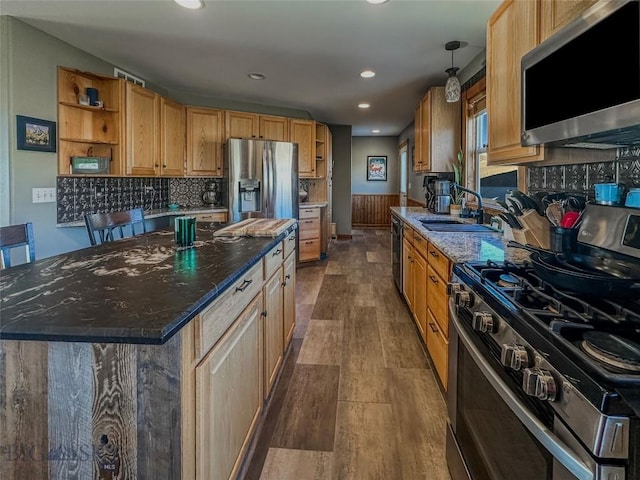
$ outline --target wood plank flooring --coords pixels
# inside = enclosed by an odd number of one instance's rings
[[[299,269],[297,275],[296,309],[297,319],[293,342],[261,431],[245,479],[252,480],[450,480],[444,457],[446,414],[445,404],[409,313],[394,285],[391,275],[390,233],[388,229],[353,230],[353,239],[332,241],[327,261]]]

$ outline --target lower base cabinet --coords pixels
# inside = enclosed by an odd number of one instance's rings
[[[283,291],[282,270],[280,267],[271,277],[264,286],[264,359],[264,398],[267,398],[275,381],[282,362],[284,350],[283,346],[284,342],[283,325]]]
[[[284,266],[283,295],[283,322],[284,344],[284,350],[286,351],[293,336],[296,323],[295,306],[295,294],[296,272],[296,256],[294,251],[285,260]]]
[[[226,479],[235,478],[262,410],[263,404],[261,370],[262,345],[260,331],[260,325],[263,299],[260,293],[244,311],[233,325],[209,352],[196,368],[196,408],[197,470],[196,479]]]

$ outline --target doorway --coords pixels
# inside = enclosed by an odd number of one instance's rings
[[[399,145],[399,155],[400,163],[399,161],[400,175],[399,174],[400,181],[399,193],[400,206],[407,206],[407,161],[408,145],[408,141],[405,141]]]

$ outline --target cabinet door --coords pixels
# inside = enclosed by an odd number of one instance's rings
[[[187,175],[223,177],[223,149],[225,124],[224,123],[224,111],[220,110],[188,107],[187,112]]]
[[[155,175],[159,168],[158,134],[159,128],[159,97],[156,93],[128,82],[126,86],[126,131],[127,145],[126,172],[130,175]]]
[[[296,256],[294,251],[285,260],[284,266],[283,313],[283,323],[284,343],[283,350],[286,350],[293,335],[296,321],[295,302],[296,265]]]
[[[262,410],[262,346],[260,332],[260,315],[262,308],[262,295],[258,294],[220,340],[209,352],[196,368],[196,479],[228,479],[235,478]]]
[[[510,163],[543,160],[543,148],[538,146],[521,147],[521,57],[538,44],[537,28],[538,24],[538,2],[506,0],[491,17],[487,25],[486,71],[488,126],[488,164]]]
[[[259,129],[258,126],[258,115],[252,113],[232,111],[226,111],[226,138],[257,138]]]
[[[316,176],[315,153],[315,125],[314,121],[309,120],[289,119],[289,134],[290,142],[298,144],[298,173],[300,178]]]
[[[417,107],[415,112],[414,121],[414,128],[415,144],[413,150],[413,163],[412,167],[414,172],[420,172],[422,167],[422,135],[423,137],[422,128],[422,102],[420,102]]]
[[[597,0],[548,0],[540,2],[540,33],[541,35],[540,42],[545,40],[557,31],[563,27],[585,10],[594,4]]]
[[[427,338],[427,349],[443,386],[445,390],[447,389],[448,375],[448,341],[444,336],[430,310],[427,311],[427,328],[426,332]]]
[[[279,269],[266,283],[264,287],[264,309],[266,313],[264,320],[264,398],[267,398],[275,380],[282,361],[283,355],[284,334],[283,333],[283,310],[282,269]]]
[[[431,103],[432,99],[432,90],[429,90],[421,102],[421,130],[422,134],[421,139],[421,149],[420,154],[421,160],[420,167],[420,171],[429,171],[431,162],[431,135],[432,123],[431,119],[432,111],[432,107]]]
[[[184,106],[165,98],[161,98],[160,103],[160,123],[161,127],[160,140],[161,161],[160,174],[166,176],[178,177],[184,175],[185,169],[186,127],[186,115]]]
[[[414,249],[414,260],[412,273],[413,287],[413,316],[423,339],[426,343],[427,306],[427,263],[423,257]]]
[[[406,238],[403,241],[403,261],[402,265],[403,269],[403,293],[411,311],[413,311],[413,282],[412,278],[413,264],[413,248]]]
[[[259,116],[259,137],[262,139],[277,141],[289,141],[287,117],[267,116]]]

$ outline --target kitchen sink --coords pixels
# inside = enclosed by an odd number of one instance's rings
[[[419,220],[427,230],[437,232],[451,232],[474,233],[496,233],[495,229],[486,225],[465,223],[454,220]]]

